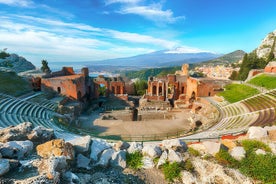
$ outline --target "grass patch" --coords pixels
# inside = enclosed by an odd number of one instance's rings
[[[269,153],[270,154],[262,155],[261,154],[259,155],[255,154],[255,152],[248,152],[246,158],[244,158],[241,162],[239,170],[244,174],[253,178],[254,179],[260,180],[266,183],[270,183],[268,182],[274,183],[276,180],[276,156]]]
[[[136,170],[141,168],[143,164],[142,161],[143,156],[142,153],[137,151],[138,152],[131,153],[127,153],[126,158],[126,160],[127,166],[131,168]]]
[[[199,151],[194,149],[195,148],[189,147],[188,149],[188,153],[192,156],[199,157],[197,156],[201,156],[200,152]]]
[[[27,93],[31,91],[32,90],[30,85],[29,82],[24,79],[16,74],[15,72],[6,72],[0,71],[0,92],[14,96],[19,96]]]
[[[180,173],[182,169],[182,167],[180,163],[174,162],[172,163],[166,162],[162,167],[163,172],[166,180],[170,181],[168,182],[173,182],[175,178],[180,178]]]
[[[258,149],[262,149],[267,152],[271,152],[271,150],[269,146],[262,142],[257,140],[243,140],[241,143],[244,148],[246,152],[250,152],[254,151]]]
[[[248,83],[261,87],[265,87],[267,89],[275,89],[276,87],[276,78],[275,76],[265,75],[267,74],[262,74],[250,80]]]
[[[230,84],[225,87],[225,91],[219,93],[219,95],[224,97],[228,102],[233,103],[250,97],[255,95],[259,93],[257,89],[241,84]]]
[[[235,160],[228,152],[228,151],[221,149],[215,156],[215,157],[218,162],[219,163],[225,166],[231,167],[234,168],[238,168],[239,164],[239,161]]]

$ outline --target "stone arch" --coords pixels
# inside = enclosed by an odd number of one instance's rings
[[[191,95],[191,98],[189,100],[190,102],[194,102],[196,98],[196,93],[193,91]]]
[[[156,95],[157,89],[156,85],[155,87],[154,85],[153,88],[152,95]]]
[[[162,86],[159,86],[158,90],[158,94],[161,95],[162,95]]]
[[[116,94],[121,94],[121,88],[122,87],[118,86],[116,88]]]
[[[181,93],[184,94],[185,90],[185,87],[182,87],[181,89]]]
[[[60,95],[61,91],[61,87],[57,87],[57,91]]]

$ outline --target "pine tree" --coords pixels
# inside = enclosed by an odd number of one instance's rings
[[[42,63],[41,71],[45,73],[51,73],[51,71],[48,65],[48,64],[47,60],[44,59],[41,61]]]

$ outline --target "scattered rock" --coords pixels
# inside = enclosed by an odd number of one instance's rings
[[[161,148],[155,145],[145,145],[142,150],[142,152],[143,154],[151,157],[151,158],[155,158],[160,156],[162,153]]]
[[[115,148],[113,149],[117,151],[124,150],[125,150],[129,148],[130,146],[130,144],[126,142],[121,141],[117,141],[119,142],[115,143],[113,148]]]
[[[33,143],[31,141],[27,140],[28,141],[11,141],[0,145],[0,150],[2,157],[7,158],[14,158],[21,159],[28,155],[32,151],[33,147]]]
[[[176,151],[186,151],[188,147],[187,147],[186,143],[179,139],[174,139],[170,140],[163,140],[162,142],[162,146],[166,149],[172,149]]]
[[[240,160],[238,161],[242,160],[245,156],[246,152],[243,147],[239,146],[236,147],[235,147],[230,151],[230,155],[237,160]]]
[[[168,152],[168,161],[172,163],[175,162],[179,163],[182,162],[183,159],[180,153],[175,151],[171,149],[169,149]]]
[[[49,158],[52,156],[65,156],[67,159],[72,160],[74,159],[74,151],[73,147],[70,143],[66,142],[65,144],[65,141],[61,139],[57,139],[46,142],[45,144],[41,144],[36,147],[37,153],[40,156],[44,158]]]
[[[126,151],[121,150],[117,152],[114,152],[111,158],[110,163],[112,167],[117,167],[126,168]]]
[[[142,168],[147,169],[149,169],[154,168],[154,164],[153,159],[147,156],[144,156],[142,160],[143,165]]]
[[[274,126],[266,126],[263,128],[267,131],[276,130],[276,125],[272,125]]]
[[[98,163],[95,165],[99,165],[103,167],[107,167],[109,164],[109,162],[111,158],[114,153],[114,150],[112,149],[108,149],[104,150],[100,158]]]
[[[268,130],[268,136],[271,141],[276,141],[276,129],[272,129],[274,130]]]
[[[227,147],[227,148],[231,150],[232,149],[237,146],[234,140],[226,139],[222,140],[221,143]]]
[[[254,152],[258,155],[265,155],[267,153],[265,151],[261,149],[258,149]]]
[[[90,157],[93,161],[97,161],[98,159],[99,154],[106,149],[111,148],[111,144],[110,146],[105,140],[98,139],[94,139],[91,146],[91,152]]]
[[[68,171],[64,173],[62,177],[63,178],[63,182],[65,182],[69,184],[76,184],[80,183],[80,178],[75,174],[69,171]]]
[[[7,159],[0,159],[0,176],[2,176],[8,172],[9,172],[10,168],[9,160]]]
[[[163,151],[159,159],[157,164],[157,168],[158,168],[162,165],[166,163],[168,156],[168,154],[166,150],[164,151]]]
[[[89,150],[91,142],[91,138],[88,134],[88,136],[78,137],[72,140],[68,141],[68,142],[72,144],[74,148],[76,153],[87,153]]]
[[[17,141],[27,140],[27,136],[32,130],[32,123],[28,122],[24,122],[24,123],[19,124],[16,126],[12,126],[2,129],[0,129],[0,142],[2,142]]]
[[[273,154],[276,155],[276,143],[269,143],[268,145],[270,148]]]
[[[267,138],[267,130],[263,129],[262,127],[258,127],[252,126],[253,127],[249,127],[247,134],[249,139],[256,139]]]
[[[224,149],[227,150],[229,149],[225,146],[223,144],[210,141],[205,141],[201,143],[205,146],[205,147],[207,151],[208,154],[214,155],[220,151],[220,149]]]
[[[29,140],[31,140],[32,142],[41,143],[39,144],[44,143],[54,138],[54,130],[52,129],[48,129],[44,127],[40,126],[38,126],[34,128],[31,133],[27,136]]]
[[[90,159],[81,154],[78,154],[77,157],[77,168],[91,169],[89,165],[90,163]]]
[[[206,153],[208,152],[205,146],[201,143],[196,143],[198,144],[192,144],[188,146],[200,152],[201,156],[202,155],[208,154]]]
[[[136,142],[132,142],[131,144],[130,142],[130,147],[126,150],[130,153],[133,153],[138,151],[138,152],[142,151],[143,147],[141,143]]]
[[[185,184],[190,184],[195,183],[193,184],[199,183],[196,178],[192,175],[193,174],[189,172],[184,170],[184,171],[181,172],[182,179],[182,183]]]
[[[65,172],[67,168],[67,164],[66,159],[68,159],[64,156],[61,156],[57,157],[50,157],[47,161],[48,168],[47,170],[47,174],[46,174],[48,179],[52,180],[57,183],[59,183],[61,174]]]

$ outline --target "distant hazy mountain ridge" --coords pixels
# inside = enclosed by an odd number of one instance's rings
[[[200,63],[201,64],[206,64],[221,65],[234,63],[239,61],[243,59],[243,56],[247,53],[242,50],[236,50],[236,51],[229,53],[217,58],[207,61]]]

